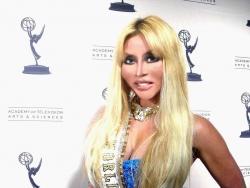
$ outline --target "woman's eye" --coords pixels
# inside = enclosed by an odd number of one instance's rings
[[[149,63],[158,62],[159,60],[159,58],[157,58],[153,55],[149,55],[146,57],[146,61]]]
[[[131,57],[127,57],[124,61],[125,64],[134,64],[135,62],[135,60]]]

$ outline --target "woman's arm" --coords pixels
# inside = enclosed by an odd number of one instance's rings
[[[193,146],[198,150],[198,156],[220,187],[225,188],[245,188],[246,186],[241,172],[239,168],[234,159],[229,151],[227,146],[224,140],[220,134],[212,124],[208,120],[204,118],[199,116],[195,116],[195,129],[194,142]]]

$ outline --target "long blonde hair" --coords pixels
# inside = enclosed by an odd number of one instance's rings
[[[148,148],[141,161],[140,169],[138,173],[139,188],[153,187],[157,188],[174,187],[179,188],[184,184],[190,169],[192,159],[193,117],[189,105],[187,88],[185,62],[178,37],[175,32],[168,24],[158,17],[154,16],[149,16],[143,19],[138,18],[131,23],[124,29],[119,38],[115,50],[114,59],[114,63],[108,88],[108,101],[103,111],[91,124],[85,142],[84,154],[85,158],[85,167],[91,182],[98,182],[100,178],[100,163],[102,149],[109,136],[116,135],[121,128],[130,109],[129,95],[131,94],[131,90],[124,81],[121,75],[121,68],[124,57],[124,44],[131,36],[140,35],[144,37],[154,55],[162,58],[164,70],[163,71],[162,85],[160,93],[160,107],[158,112],[155,117],[156,132]]]

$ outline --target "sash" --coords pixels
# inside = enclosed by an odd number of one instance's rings
[[[127,143],[128,135],[130,124],[131,118],[131,114],[129,113],[128,117],[124,125],[120,131],[117,137],[114,136],[107,141],[105,146],[104,147],[102,152],[101,167],[101,171],[102,181],[101,185],[105,188],[126,188],[123,176],[123,171],[122,164],[125,151]]]

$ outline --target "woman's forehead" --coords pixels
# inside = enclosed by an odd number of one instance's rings
[[[147,41],[146,40],[144,36],[140,35],[136,35],[136,36],[131,37],[125,42],[124,47],[124,51],[137,50],[139,49],[137,48],[139,48],[145,51],[150,51],[150,48]]]

